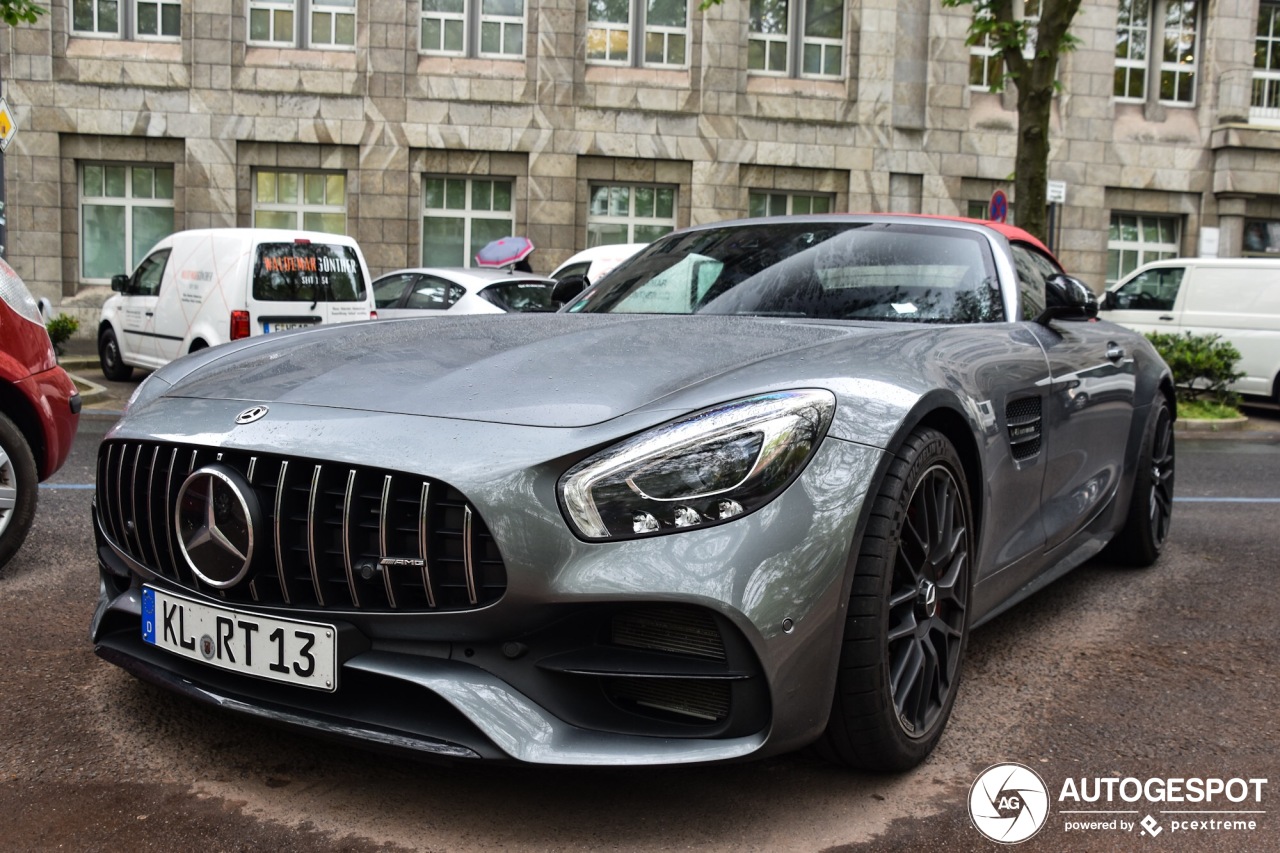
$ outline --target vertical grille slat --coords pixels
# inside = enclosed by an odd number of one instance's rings
[[[317,463],[314,467],[309,496],[306,520],[306,553],[317,604],[323,607],[325,603],[324,594],[317,558],[316,521],[317,502],[320,491],[320,482],[323,466]]]
[[[300,608],[449,612],[488,606],[506,593],[506,569],[493,537],[476,510],[457,489],[421,476],[227,449],[203,448],[164,442],[106,441],[98,452],[97,510],[103,532],[127,557],[181,586],[217,595],[227,601]],[[236,471],[256,494],[260,517],[249,579],[227,591],[214,590],[199,583],[187,564],[175,532],[174,517],[177,495],[188,476],[199,467],[214,463]]]

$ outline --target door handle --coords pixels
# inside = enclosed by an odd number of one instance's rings
[[[1157,318],[1162,321],[1173,321],[1175,318],[1171,315],[1165,314],[1167,315],[1161,315]]]
[[[1120,346],[1111,344],[1106,351],[1106,356],[1110,361],[1117,362],[1121,361],[1125,356],[1125,349]]]

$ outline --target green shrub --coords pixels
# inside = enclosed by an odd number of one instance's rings
[[[45,326],[58,356],[64,354],[64,345],[80,327],[77,319],[67,314],[60,314],[48,322]]]
[[[1171,369],[1179,400],[1192,401],[1208,398],[1220,404],[1234,407],[1238,402],[1238,395],[1229,389],[1230,384],[1246,374],[1234,368],[1242,355],[1234,346],[1216,334],[1196,335],[1186,332],[1180,334],[1166,333],[1150,333],[1146,335]]]

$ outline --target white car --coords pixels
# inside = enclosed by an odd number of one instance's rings
[[[629,258],[649,244],[633,243],[631,244],[614,244],[591,247],[572,256],[553,271],[550,277],[558,281],[573,275],[585,275],[591,284],[598,282],[602,277],[623,261]]]
[[[555,281],[544,276],[487,268],[411,268],[394,271],[373,281],[372,289],[379,318],[390,318],[409,316],[448,315],[540,311],[553,311],[558,307],[552,300],[551,296]]]

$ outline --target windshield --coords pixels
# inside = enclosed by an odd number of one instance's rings
[[[253,280],[253,297],[261,301],[365,302],[367,290],[356,250],[349,246],[308,242],[261,243],[257,250]]]
[[[949,323],[997,322],[1005,319],[992,258],[982,235],[966,229],[896,223],[776,221],[739,224],[667,236],[619,267],[568,307],[567,311],[594,313],[722,314],[795,317],[817,319]]]

